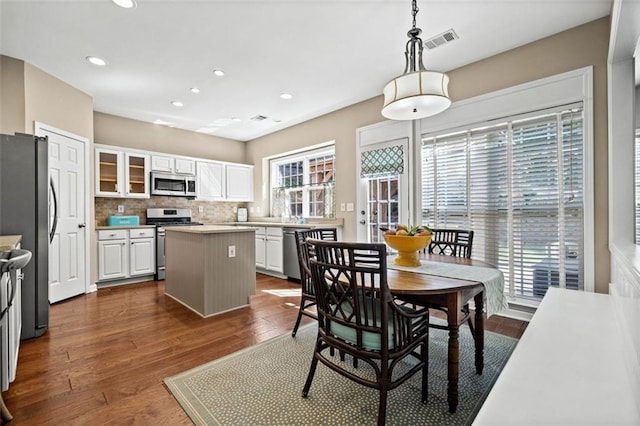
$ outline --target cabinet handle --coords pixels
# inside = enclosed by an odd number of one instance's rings
[[[111,234],[108,235],[112,237],[115,236],[117,235],[115,233],[111,233]]]

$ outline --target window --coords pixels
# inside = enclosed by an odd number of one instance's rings
[[[295,217],[335,217],[335,205],[333,196],[335,181],[335,162],[334,147],[332,146],[289,156],[274,159],[270,161],[271,177],[271,215],[276,217],[281,216],[286,218]]]
[[[582,290],[584,286],[583,151],[583,121],[581,104],[545,112],[516,117],[455,132],[422,136],[422,222],[434,227],[469,228],[475,230],[473,256],[498,266],[504,273],[509,295],[514,298],[537,299],[543,297],[550,285]]]
[[[635,243],[640,245],[640,129],[637,129],[635,136],[635,145],[634,143],[635,151],[635,213]]]

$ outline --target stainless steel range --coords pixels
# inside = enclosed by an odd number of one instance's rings
[[[165,269],[166,265],[165,258],[165,226],[183,226],[202,225],[202,223],[192,222],[191,213],[189,209],[165,208],[148,208],[146,224],[156,226],[156,271],[155,280],[165,280]]]

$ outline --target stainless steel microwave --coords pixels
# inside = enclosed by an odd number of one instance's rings
[[[163,173],[151,172],[151,183],[152,187],[151,194],[154,195],[176,196],[195,197],[196,195],[196,177],[192,175],[178,175]]]

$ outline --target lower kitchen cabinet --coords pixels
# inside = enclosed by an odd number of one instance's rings
[[[106,281],[121,280],[155,274],[155,228],[131,228],[128,229],[98,230],[98,281]]]
[[[283,273],[283,237],[282,228],[278,227],[258,227],[256,230],[256,267],[268,271],[275,272],[281,274]]]
[[[130,241],[129,248],[130,252],[129,261],[129,275],[134,276],[154,274],[155,272],[155,239],[153,236],[153,230],[151,230],[152,235],[150,238],[148,235],[149,230],[139,231],[141,230],[130,230]]]

